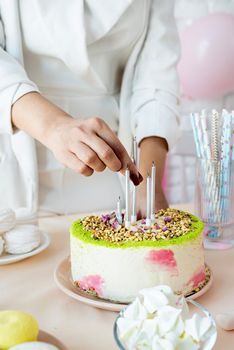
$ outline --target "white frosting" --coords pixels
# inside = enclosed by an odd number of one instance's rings
[[[185,293],[189,292],[194,288],[191,282],[191,278],[204,268],[204,250],[202,246],[202,233],[197,237],[181,244],[170,245],[158,247],[142,247],[116,248],[101,246],[94,244],[86,243],[71,234],[71,267],[73,280],[78,282],[87,276],[100,276],[104,282],[103,283],[101,297],[115,301],[124,302],[129,302],[133,301],[141,289],[164,284],[170,286],[174,291],[179,292],[183,291]],[[151,253],[163,251],[163,250],[171,252],[176,263],[175,267],[164,264],[159,264],[149,261],[148,257]],[[146,304],[149,308],[154,306]]]
[[[4,241],[0,236],[0,256],[1,256],[4,250]]]
[[[26,253],[31,251],[40,245],[40,233],[39,229],[37,225],[18,225],[18,226],[4,234],[5,246],[5,250],[7,253],[14,254],[21,254]]]
[[[35,341],[37,342],[31,342],[23,343],[12,347],[8,350],[59,350],[58,348],[53,345],[43,342],[39,342]]]
[[[206,350],[211,350],[216,339],[217,332],[209,317],[202,317],[196,313],[189,319],[188,312],[188,308],[185,298],[181,303],[181,298],[174,294],[172,290],[166,286],[159,286],[149,289],[145,289],[140,292],[140,296],[131,304],[126,308],[117,322],[118,332],[120,339],[126,347],[126,350],[140,349],[159,350],[195,350],[199,349]]]
[[[15,213],[12,209],[8,208],[6,209],[4,209],[0,210],[0,235],[12,229],[16,224],[16,218]]]

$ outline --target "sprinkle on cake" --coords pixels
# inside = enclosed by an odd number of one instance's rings
[[[155,215],[155,222],[149,226],[146,225],[145,219],[140,220],[128,227],[120,224],[117,219],[115,213],[98,216],[88,216],[82,219],[81,222],[84,228],[92,233],[92,238],[98,240],[104,240],[112,242],[137,241],[152,240],[150,241],[164,240],[168,240],[185,235],[191,231],[192,221],[191,217],[189,214],[176,209],[167,208],[167,209],[158,211]]]

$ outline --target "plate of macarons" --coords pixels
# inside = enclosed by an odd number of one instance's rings
[[[37,320],[31,315],[22,311],[14,310],[5,310],[0,312],[0,322],[1,326],[0,339],[0,349],[15,350],[68,350],[62,342],[56,338],[45,331],[39,330],[39,326]]]
[[[16,217],[14,211],[10,209],[5,209],[0,211],[0,265],[4,265],[14,263],[21,260],[28,258],[34,255],[38,254],[44,250],[49,246],[50,240],[48,234],[44,232],[42,232],[36,224],[21,224],[17,223]]]

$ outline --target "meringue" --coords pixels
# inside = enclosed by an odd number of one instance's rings
[[[40,233],[39,229],[37,225],[18,225],[18,226],[11,230],[5,233],[3,237],[5,241],[5,250],[7,253],[14,254],[22,254],[27,253],[38,247],[40,244]]]
[[[216,320],[219,326],[223,329],[228,331],[233,330],[234,330],[234,311],[231,312],[219,314],[216,315]]]
[[[0,236],[0,256],[1,256],[4,250],[4,241]]]
[[[152,288],[144,289],[140,291],[138,296],[133,303],[128,306],[120,315],[117,321],[118,336],[126,348],[126,350],[133,350],[137,349],[144,350],[211,350],[216,340],[217,333],[216,328],[208,316],[203,317],[197,314],[190,317],[187,303],[184,297],[176,295],[169,286],[159,286]]]
[[[29,342],[20,344],[10,348],[9,350],[59,350],[56,346],[43,342],[36,341],[34,342]]]
[[[8,208],[6,209],[0,210],[0,235],[12,229],[16,224],[16,217],[15,213],[12,209]]]

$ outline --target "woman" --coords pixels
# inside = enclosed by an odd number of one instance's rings
[[[69,1],[19,0],[0,0],[0,11],[2,26],[0,30],[1,45],[0,58],[0,148],[2,155],[0,165],[0,183],[1,207],[11,206],[16,210],[18,217],[28,218],[35,215],[38,209],[48,212],[58,213],[99,210],[114,207],[119,194],[123,196],[116,172],[123,172],[129,166],[133,182],[137,185],[143,180],[126,152],[131,152],[132,136],[136,135],[140,151],[139,169],[144,179],[138,190],[138,211],[145,215],[145,178],[153,160],[157,166],[156,208],[167,206],[161,184],[167,150],[175,143],[178,133],[177,91],[178,87],[176,68],[178,57],[178,44],[173,16],[173,1],[125,0],[113,1],[75,0]],[[105,168],[110,169],[100,175]]]

